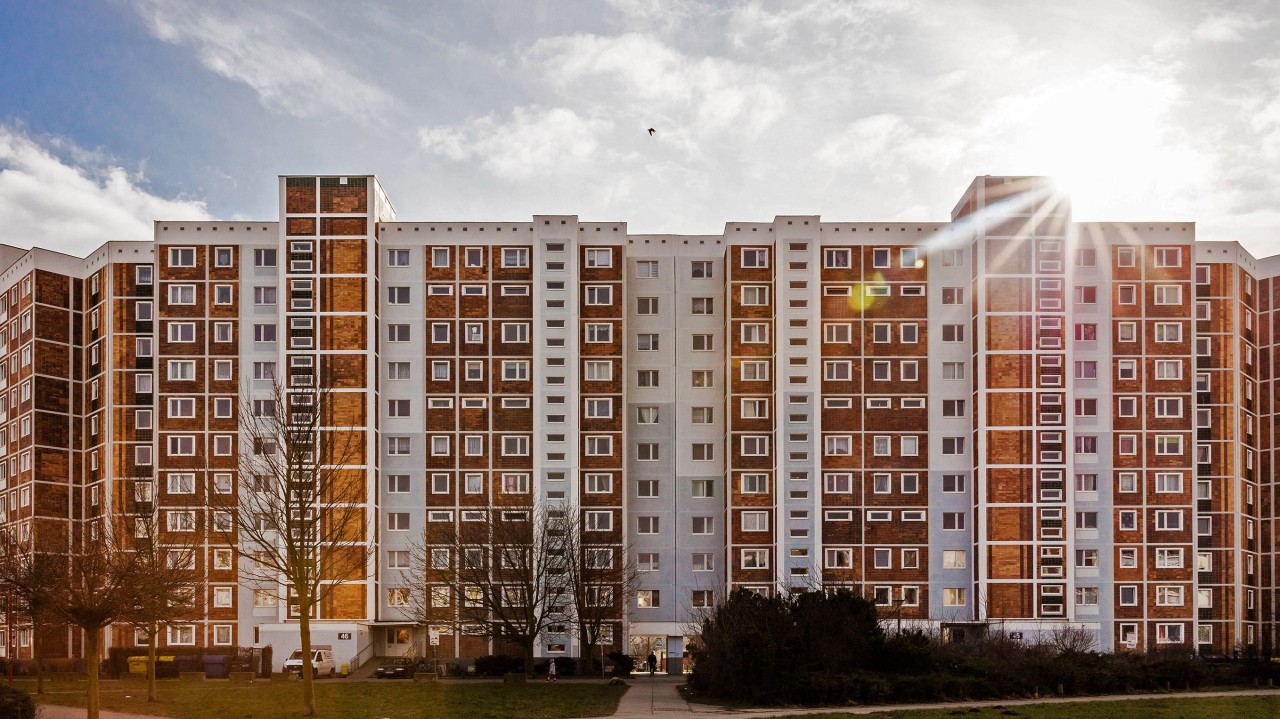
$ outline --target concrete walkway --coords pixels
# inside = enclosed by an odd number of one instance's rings
[[[78,707],[70,707],[47,704],[38,704],[37,709],[37,719],[84,719],[86,715],[86,709]],[[166,719],[154,717],[102,710],[99,714],[100,719]]]
[[[1039,704],[1081,703],[1233,696],[1280,696],[1280,689],[1270,689],[1210,692],[1177,692],[1157,694],[1113,695],[1098,696],[958,702],[811,708],[788,708],[742,709],[686,702],[678,690],[685,678],[660,676],[651,679],[646,675],[637,675],[628,680],[631,686],[623,697],[612,719],[649,719],[658,716],[674,719],[717,716],[768,717],[841,713],[863,715],[902,710],[950,709],[999,706],[1004,707]]]

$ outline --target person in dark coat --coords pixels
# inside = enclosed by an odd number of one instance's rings
[[[651,676],[655,674],[657,666],[657,658],[654,653],[650,653],[647,658],[647,662]]]

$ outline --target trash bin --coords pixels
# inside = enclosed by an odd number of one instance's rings
[[[147,658],[144,656],[131,656],[127,658],[128,672],[131,674],[140,674],[145,676],[147,669]]]
[[[176,670],[178,673],[189,672],[199,672],[203,670],[199,656],[189,655],[181,655],[176,657]]]
[[[207,655],[203,657],[203,669],[207,678],[224,678],[228,677],[230,657],[226,655]]]
[[[166,655],[157,657],[156,670],[156,678],[170,679],[179,677],[174,655]]]

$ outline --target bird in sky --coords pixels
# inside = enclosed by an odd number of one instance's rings
[[[648,135],[653,136],[656,132],[655,128],[650,127],[652,128],[648,128]]]

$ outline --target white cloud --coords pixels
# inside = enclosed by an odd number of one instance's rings
[[[649,35],[631,33],[618,36],[582,34],[545,38],[535,43],[524,58],[544,79],[566,97],[587,98],[625,114],[627,118],[641,127],[656,126],[666,135],[685,138],[690,143],[705,136],[755,138],[784,115],[786,102],[781,77],[767,68],[713,56],[691,57]]]
[[[1266,28],[1270,22],[1256,19],[1246,13],[1229,12],[1210,16],[1201,21],[1192,31],[1192,35],[1195,39],[1203,42],[1224,43],[1234,43],[1243,42],[1248,31]]]
[[[81,151],[56,139],[42,144],[20,131],[0,125],[0,218],[4,218],[5,243],[22,247],[39,246],[83,257],[106,241],[147,241],[153,238],[152,221],[158,219],[208,219],[205,203],[185,199],[171,200],[155,196],[143,189],[144,178],[130,173],[118,166],[103,162],[97,153]],[[68,158],[55,155],[55,149]]]
[[[394,100],[375,83],[346,70],[354,64],[324,55],[338,44],[335,39],[317,43],[327,24],[313,21],[296,8],[276,13],[277,4],[241,4],[230,10],[216,3],[193,0],[132,0],[135,11],[142,17],[152,35],[169,44],[191,47],[203,66],[225,78],[251,86],[265,105],[298,117],[333,113],[355,118],[369,116],[394,105]],[[342,56],[358,57],[354,48]]]
[[[613,127],[607,119],[581,116],[572,109],[560,107],[547,109],[535,107],[516,107],[508,121],[491,115],[470,119],[459,126],[425,127],[419,132],[421,150],[458,162],[476,158],[483,168],[498,178],[509,181],[527,180],[543,175],[584,171],[594,162],[604,163],[611,159],[601,153],[599,136]]]

